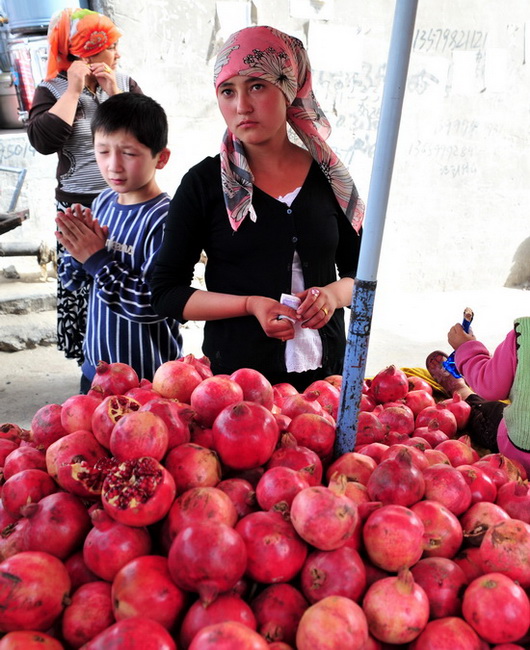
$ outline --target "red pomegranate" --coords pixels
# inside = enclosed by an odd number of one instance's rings
[[[461,524],[457,517],[442,504],[436,501],[425,499],[411,506],[411,510],[421,519],[425,529],[424,538],[424,556],[429,557],[438,557],[453,558],[460,548],[463,541],[463,533]]]
[[[290,515],[293,526],[303,540],[320,550],[334,550],[344,545],[353,534],[358,518],[357,506],[341,490],[323,486],[316,486],[303,489],[295,496],[291,504]]]
[[[489,527],[485,533],[480,548],[483,572],[501,572],[513,580],[517,581],[524,590],[530,587],[530,525],[522,521],[514,519],[508,519]]]
[[[83,646],[83,650],[109,650],[113,648],[126,648],[130,650],[177,650],[177,647],[171,635],[161,624],[154,620],[146,617],[133,617],[116,622]]]
[[[308,413],[303,413],[294,417],[289,424],[287,429],[295,438],[299,446],[303,446],[313,450],[321,459],[329,459],[333,451],[335,440],[335,425],[324,417],[316,414]]]
[[[48,404],[37,410],[31,421],[31,439],[36,445],[44,449],[57,440],[68,433],[64,428],[61,422],[61,417],[62,407],[58,404]]]
[[[101,397],[105,397],[113,395],[122,395],[133,388],[138,387],[140,383],[137,373],[132,367],[127,364],[119,362],[108,363],[104,361],[99,361],[96,367],[96,372],[91,384],[89,394],[95,394]]]
[[[147,411],[156,415],[162,419],[166,425],[168,436],[168,442],[167,446],[168,450],[181,444],[190,442],[191,436],[190,426],[196,414],[194,410],[189,406],[176,401],[159,397],[142,404],[140,412]]]
[[[430,465],[425,471],[424,469],[425,491],[425,498],[431,500],[437,501],[441,503],[457,516],[465,512],[471,504],[472,500],[471,490],[463,476],[456,468],[443,464]]]
[[[404,372],[392,364],[375,375],[371,381],[370,386],[370,394],[375,398],[376,402],[380,404],[399,400],[405,397],[409,389],[409,385],[407,376]]]
[[[456,418],[450,409],[445,404],[437,403],[436,405],[424,408],[416,417],[415,428],[427,426],[430,421],[434,419],[438,422],[438,428],[440,429],[450,438],[454,437],[457,431],[457,423]]]
[[[256,495],[254,488],[248,480],[238,477],[225,479],[219,482],[216,487],[226,493],[230,498],[235,507],[239,519],[257,509]]]
[[[462,474],[471,491],[472,500],[471,503],[474,504],[480,502],[495,502],[498,490],[492,479],[479,467],[477,467],[473,464],[463,464],[456,467]]]
[[[328,412],[323,409],[317,398],[319,397],[318,391],[311,391],[313,392],[297,393],[286,397],[281,408],[281,412],[288,417],[293,418],[302,413],[312,413],[331,417]]]
[[[27,551],[26,531],[29,526],[29,520],[25,518],[21,518],[11,523],[7,524],[1,531],[0,538],[0,562],[21,552]]]
[[[469,420],[471,411],[471,407],[459,393],[455,392],[451,398],[443,400],[440,402],[452,412],[456,419],[458,430],[464,430]]]
[[[385,405],[377,412],[377,416],[384,426],[386,434],[391,432],[401,434],[404,436],[409,436],[413,433],[415,426],[414,414],[411,409],[404,404],[397,405]]]
[[[106,472],[102,487],[101,498],[104,510],[116,521],[125,525],[139,527],[148,526],[161,520],[168,512],[176,495],[176,486],[172,474],[155,459],[150,457],[143,457],[133,460],[127,460],[117,463]]]
[[[279,466],[284,466],[302,472],[304,476],[310,485],[318,485],[322,483],[323,468],[322,461],[315,452],[305,447],[299,446],[294,438],[290,433],[282,435],[279,445],[272,454],[265,467],[268,468]]]
[[[412,437],[419,436],[428,442],[432,448],[436,448],[438,444],[449,439],[446,433],[440,429],[438,419],[430,419],[426,425],[418,427],[416,426],[412,435]]]
[[[64,650],[63,644],[53,637],[43,632],[25,631],[14,631],[6,634],[0,641],[0,650]]]
[[[274,511],[257,511],[246,516],[237,523],[235,529],[244,541],[247,559],[246,575],[255,581],[267,584],[287,582],[293,579],[301,569],[308,552],[307,545],[299,536],[292,524],[279,513]]]
[[[352,600],[343,596],[329,596],[308,607],[302,616],[296,634],[296,650],[334,650],[341,648],[352,650],[364,650],[368,639],[368,628],[366,616],[360,606]]]
[[[64,564],[56,557],[44,552],[25,551],[9,557],[0,563],[0,629],[5,632],[20,630],[46,631],[56,622],[64,610],[71,588],[70,578]]]
[[[70,604],[65,608],[61,623],[61,629],[64,640],[73,648],[77,649],[84,645],[113,624],[115,620],[112,609],[111,584],[100,580],[82,585],[73,594]]]
[[[211,428],[217,416],[224,408],[242,401],[244,398],[243,388],[235,381],[226,376],[218,375],[205,379],[195,387],[190,397],[190,404],[192,408],[196,413],[197,422],[202,426],[206,428]]]
[[[425,528],[420,518],[411,509],[398,505],[386,505],[373,511],[366,519],[363,530],[363,540],[365,549],[371,562],[378,567],[390,572],[397,572],[400,568],[413,566],[422,557],[423,549]]]
[[[384,436],[386,430],[381,421],[373,412],[366,410],[361,410],[358,415],[357,426],[357,431],[355,443],[356,447],[373,443],[380,443]]]
[[[458,650],[481,650],[483,646],[478,636],[471,626],[462,619],[462,618],[452,616],[429,621],[424,629],[418,637],[409,646],[410,650],[447,650],[447,648],[458,648]]]
[[[269,644],[276,642],[284,642],[290,646],[295,644],[296,633],[301,617],[309,604],[301,592],[290,583],[280,583],[267,586],[251,601],[251,607],[256,619],[258,632],[264,637]]]
[[[424,408],[436,405],[432,395],[432,391],[430,392],[424,389],[417,389],[415,390],[411,390],[403,397],[404,404],[410,408],[415,418]]]
[[[464,571],[468,583],[484,573],[482,569],[482,561],[480,548],[474,547],[467,548],[462,548],[459,552],[452,560]]]
[[[18,517],[22,516],[22,508],[30,503],[37,503],[44,497],[57,491],[57,486],[55,482],[47,472],[39,469],[27,469],[15,474],[5,482],[2,487],[1,498],[5,511],[13,517]]]
[[[69,574],[72,586],[72,594],[83,584],[90,582],[94,582],[100,579],[91,571],[87,567],[83,557],[83,551],[82,548],[75,552],[64,561],[64,564]]]
[[[192,365],[197,371],[203,379],[210,377],[213,375],[211,368],[210,360],[205,356],[198,358],[194,355],[190,353],[178,359],[178,361]]]
[[[167,558],[159,555],[145,555],[133,559],[118,571],[112,583],[112,608],[116,621],[138,616],[145,616],[156,621],[168,630],[172,630],[184,609],[186,602],[186,595],[173,581],[169,572]]]
[[[475,463],[479,458],[478,453],[471,447],[469,437],[463,437],[460,439],[450,439],[439,443],[436,447],[436,449],[443,451],[449,459],[453,467],[456,467],[467,464],[469,465]]]
[[[407,377],[409,385],[409,391],[416,390],[424,390],[432,394],[433,390],[432,386],[427,380],[422,377],[415,375],[408,375]]]
[[[309,385],[303,393],[317,393],[316,399],[327,413],[336,421],[338,414],[340,399],[340,388],[338,388],[326,380],[316,380]]]
[[[168,556],[168,566],[171,577],[178,587],[184,590],[198,593],[201,601],[205,606],[214,601],[220,593],[233,589],[245,572],[247,561],[247,555],[245,543],[238,531],[224,524],[216,522],[205,523],[194,522],[179,532],[171,544]]]
[[[210,625],[214,625],[226,621],[239,622],[255,632],[257,625],[256,618],[249,604],[237,595],[232,593],[221,594],[205,608],[200,600],[196,600],[189,608],[185,614],[180,627],[179,644],[184,650],[189,647],[193,639],[200,630]]]
[[[274,403],[274,394],[273,387],[265,376],[257,370],[250,368],[240,368],[230,375],[230,379],[234,381],[240,385],[243,391],[243,400],[248,401],[255,402],[260,404],[269,410],[272,410]]]
[[[256,487],[255,494],[257,502],[262,510],[269,510],[278,505],[288,510],[296,494],[305,488],[309,487],[309,483],[302,473],[287,467],[277,466],[266,470],[258,482]]]
[[[519,641],[528,631],[530,618],[530,601],[524,590],[519,584],[503,573],[491,572],[477,578],[469,584],[464,594],[462,606],[463,617],[482,639],[489,643],[507,643]]]
[[[462,596],[464,590],[468,583],[467,577],[461,567],[450,559],[442,557],[427,557],[419,560],[411,569],[415,582],[424,589],[429,601],[430,613],[430,619],[438,619],[450,616],[461,616]]]
[[[269,646],[263,637],[255,631],[251,629],[246,625],[237,621],[224,621],[219,623],[213,624],[201,629],[196,635],[190,645],[188,650],[233,650],[236,648],[239,650],[268,650]]]
[[[87,395],[82,394],[78,394],[70,397],[62,404],[60,416],[62,425],[67,433],[71,433],[81,430],[91,430],[92,415],[97,406],[101,403],[102,395],[91,394]]]
[[[88,533],[83,544],[83,558],[88,569],[101,579],[112,582],[118,571],[129,562],[137,557],[150,554],[152,544],[150,534],[146,528],[136,528],[118,523],[99,508],[91,511],[93,527]]]
[[[356,452],[346,452],[337,458],[334,462],[330,464],[326,472],[326,478],[329,481],[333,474],[342,474],[350,481],[356,481],[361,483],[367,485],[370,476],[375,469],[377,465],[376,461],[367,455]]]
[[[115,424],[111,432],[109,443],[111,454],[120,461],[134,460],[146,456],[151,457],[158,461],[162,460],[168,450],[168,431],[164,420],[154,413],[147,411],[138,410],[127,413]]]
[[[6,456],[3,467],[3,474],[4,480],[8,480],[12,476],[18,472],[27,469],[38,469],[46,471],[46,457],[44,451],[34,447],[25,446],[15,448]]]
[[[460,520],[465,540],[468,545],[479,546],[482,542],[485,533],[491,526],[503,521],[510,519],[509,515],[504,509],[497,505],[487,501],[474,503],[465,513],[461,515]]]
[[[169,451],[164,461],[164,466],[171,474],[175,483],[177,495],[181,494],[192,487],[215,487],[221,479],[221,465],[217,453],[212,450],[190,442],[179,445]]]
[[[97,441],[107,449],[110,449],[110,439],[111,433],[116,423],[127,413],[133,411],[137,411],[141,407],[140,403],[133,399],[124,395],[109,395],[103,399],[93,412],[91,423],[91,429]]]
[[[512,518],[521,520],[530,525],[530,490],[528,484],[512,480],[499,487],[496,498],[492,500],[506,512]]]
[[[429,619],[429,601],[427,595],[421,586],[415,583],[413,575],[409,569],[401,568],[397,575],[382,579],[372,584],[368,589],[363,599],[362,605],[367,619],[370,632],[373,636],[384,643],[399,645],[413,641],[425,627]]]
[[[172,360],[164,363],[155,371],[152,384],[153,389],[163,397],[174,399],[190,405],[190,398],[193,391],[201,382],[203,378],[193,364],[186,363],[179,360]]]
[[[366,570],[363,562],[357,551],[346,546],[330,551],[314,551],[309,554],[302,568],[300,575],[300,581],[302,592],[310,603],[314,603],[328,596],[335,595],[343,596],[359,602],[366,589]]]
[[[214,447],[224,465],[231,469],[242,470],[258,467],[264,464],[270,459],[279,439],[279,430],[275,419],[269,410],[257,403],[242,401],[222,409],[215,420],[212,429]]]
[[[380,501],[384,504],[395,504],[405,506],[410,506],[422,499],[425,491],[425,483],[422,472],[413,462],[411,450],[403,447],[394,458],[388,458],[380,463],[371,474],[367,483],[368,495],[372,501]]]
[[[280,410],[282,409],[285,399],[290,396],[295,395],[298,393],[297,389],[293,386],[287,382],[284,382],[273,385],[273,393],[274,407]]]

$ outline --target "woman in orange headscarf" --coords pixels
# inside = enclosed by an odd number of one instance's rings
[[[56,153],[58,157],[56,191],[57,210],[63,211],[74,203],[89,207],[94,199],[106,186],[95,159],[90,123],[98,105],[109,97],[123,91],[142,92],[134,80],[117,69],[119,59],[118,44],[121,32],[109,18],[99,13],[85,9],[64,9],[53,16],[48,29],[49,54],[46,79],[37,86],[27,126],[29,140],[38,152],[45,155]],[[68,358],[76,358],[81,365],[86,305],[86,292],[69,292],[58,282],[57,297],[57,324],[58,346]],[[62,255],[62,248],[58,245],[58,255]]]

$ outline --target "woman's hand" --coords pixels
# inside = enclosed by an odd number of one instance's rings
[[[302,301],[297,311],[297,319],[302,322],[302,327],[314,329],[319,329],[325,325],[329,321],[338,305],[334,292],[325,287],[313,287],[296,294]]]
[[[281,304],[280,302],[267,297],[257,296],[248,296],[246,303],[247,311],[249,315],[254,315],[257,319],[266,335],[272,338],[277,338],[284,341],[289,340],[294,338],[294,327],[293,322],[288,318],[296,319],[296,312],[291,308]],[[283,316],[287,318],[278,318]]]
[[[470,333],[466,333],[460,323],[456,323],[449,331],[447,337],[449,343],[455,351],[457,349],[464,343],[471,340],[477,340],[470,329]]]
[[[107,64],[102,62],[98,62],[90,64],[90,69],[93,75],[95,76],[100,87],[110,96],[120,93],[117,83],[114,70]]]
[[[99,225],[98,221],[92,218],[91,211],[87,208],[83,208],[78,204],[68,209],[64,212],[57,212],[56,222],[58,229],[56,232],[56,238],[77,261],[84,263],[92,255],[96,252],[103,249],[108,235],[108,229]]]
[[[72,62],[67,71],[68,89],[80,95],[86,84],[86,79],[91,73],[90,65],[81,60],[77,60]]]

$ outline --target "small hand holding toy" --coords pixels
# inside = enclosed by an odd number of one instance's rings
[[[447,360],[443,362],[443,367],[452,375],[456,378],[460,378],[462,375],[458,371],[455,364],[454,360],[455,352],[453,351],[450,355]],[[466,333],[469,333],[471,323],[473,319],[474,315],[473,311],[469,308],[465,307],[463,315],[462,327]]]

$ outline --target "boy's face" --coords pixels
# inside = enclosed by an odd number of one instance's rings
[[[135,136],[125,130],[120,130],[112,133],[96,132],[94,138],[95,157],[100,170],[107,184],[114,190],[120,194],[119,203],[126,204],[140,203],[155,197],[160,193],[155,178],[156,169],[164,167],[170,152],[166,149],[153,157],[150,149],[138,141]]]

